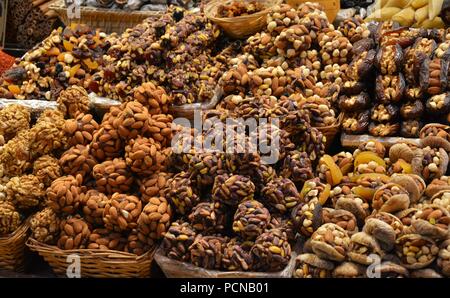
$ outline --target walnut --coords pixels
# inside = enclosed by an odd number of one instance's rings
[[[30,227],[32,232],[31,237],[42,243],[48,244],[52,245],[55,244],[59,236],[60,228],[60,220],[57,214],[50,208],[48,207],[44,209],[33,215],[30,221]]]
[[[30,208],[39,206],[43,201],[45,194],[44,184],[34,175],[24,175],[26,176],[13,177],[6,185],[7,200],[11,201],[17,208],[26,210]]]
[[[0,111],[0,135],[3,135],[5,141],[12,139],[17,133],[23,130],[29,129],[30,124],[31,116],[30,110],[23,106],[14,104],[7,106]]]
[[[12,203],[7,201],[0,201],[0,215],[1,219],[0,224],[0,236],[6,235],[11,233],[15,231],[20,226],[21,222],[21,217],[18,211],[17,211]]]
[[[23,131],[22,133],[12,139],[5,145],[1,148],[0,155],[0,163],[3,168],[3,174],[10,177],[14,176],[21,175],[27,171],[31,166],[30,142],[29,135]]]
[[[34,162],[33,167],[33,174],[47,187],[57,178],[61,177],[62,173],[60,165],[58,160],[54,157],[50,155],[45,155],[40,157]]]

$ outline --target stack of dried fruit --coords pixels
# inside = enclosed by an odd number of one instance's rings
[[[347,133],[360,134],[367,132],[374,136],[388,136],[419,137],[419,133],[424,124],[431,122],[449,123],[450,98],[447,92],[448,88],[447,80],[450,57],[448,35],[445,29],[424,30],[426,29],[400,27],[393,21],[380,22],[377,27],[373,27],[372,34],[354,44],[353,51],[353,59],[346,72],[347,77],[342,88],[343,95],[338,106],[346,113],[343,128]],[[375,80],[371,82],[370,75],[374,73]],[[370,94],[375,94],[371,99]],[[366,24],[360,24],[359,28]],[[378,51],[375,56],[375,48]]]
[[[422,138],[420,148],[403,142],[392,146],[387,153],[382,144],[372,140],[362,144],[352,153],[343,152],[333,156],[324,155],[317,166],[318,178],[306,182],[299,196],[303,202],[293,212],[293,221],[296,231],[308,239],[304,247],[304,254],[297,256],[293,277],[299,278],[324,277],[356,277],[366,276],[368,266],[379,260],[382,261],[380,270],[383,277],[395,274],[403,276],[448,276],[446,258],[448,245],[444,241],[448,236],[450,220],[448,193],[449,185],[448,178],[444,175],[447,171],[446,157],[450,148],[447,140],[441,137],[430,137]]]
[[[329,23],[324,12],[315,4],[301,5],[297,10],[285,4],[273,8],[267,19],[267,25],[263,31],[248,38],[243,48],[243,54],[229,60],[228,69],[222,77],[221,84],[226,95],[238,95],[244,98],[253,96],[258,99],[263,96],[272,96],[282,100],[288,98],[296,103],[299,108],[309,112],[313,127],[328,126],[336,123],[338,115],[332,107],[332,102],[336,101],[342,82],[342,74],[351,58],[352,43],[339,31],[334,29],[333,25]]]
[[[87,26],[74,24],[63,29],[54,30],[51,34],[35,48],[31,50],[14,66],[3,74],[3,83],[0,89],[0,96],[6,98],[31,99],[39,99],[56,100],[60,92],[69,86],[74,85],[85,87],[86,83],[102,62],[102,56],[109,46],[109,42],[105,41],[106,34],[97,30],[93,30]]]
[[[220,53],[224,43],[219,36],[221,32],[216,25],[212,24],[202,13],[195,13],[178,8],[172,7],[165,14],[157,18],[150,18],[133,28],[128,29],[119,37],[112,36],[109,40],[112,45],[104,57],[105,63],[91,79],[89,83],[90,90],[104,96],[125,101],[132,100],[134,92],[141,92],[136,88],[144,83],[150,81],[164,88],[172,97],[177,104],[208,101],[213,96],[216,83],[221,74],[225,59]]]

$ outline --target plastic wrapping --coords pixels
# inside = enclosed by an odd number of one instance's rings
[[[227,271],[209,270],[201,268],[189,263],[179,261],[166,257],[161,247],[156,252],[154,258],[168,279],[169,278],[291,278],[294,270],[296,257],[300,252],[300,243],[297,243],[292,249],[291,259],[290,259],[288,264],[281,272],[256,272],[234,271]]]
[[[0,99],[0,110],[4,108],[9,105],[15,104],[23,106],[29,109],[34,115],[38,115],[47,109],[57,109],[58,105],[57,102],[53,101],[41,100],[26,100],[6,99]]]

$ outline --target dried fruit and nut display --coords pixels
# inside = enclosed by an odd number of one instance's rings
[[[138,263],[141,257],[158,263],[164,273],[172,266],[190,276],[217,276],[319,278],[371,277],[374,265],[381,277],[450,277],[450,83],[450,30],[407,27],[425,11],[434,17],[417,23],[435,22],[439,14],[433,5],[414,0],[403,10],[392,9],[394,0],[380,11],[393,16],[370,23],[358,15],[333,24],[319,3],[310,2],[294,7],[284,3],[272,6],[258,33],[238,40],[229,37],[224,29],[204,15],[203,6],[195,10],[181,8],[199,4],[195,1],[92,1],[83,1],[88,6],[142,11],[153,5],[177,4],[123,32],[108,34],[77,23],[56,31],[21,58],[0,78],[0,123],[0,240],[13,236],[21,227],[28,226],[31,246],[39,245],[59,253],[87,253],[93,256],[123,256]],[[259,1],[227,1],[216,11],[220,18],[248,17],[265,9]],[[193,106],[200,113],[191,122],[178,118],[176,108]],[[93,108],[92,93],[116,102],[102,112]],[[353,146],[344,146],[336,135],[370,134]],[[53,101],[53,107],[38,111],[22,102]],[[214,103],[210,108],[202,110],[202,104]]]

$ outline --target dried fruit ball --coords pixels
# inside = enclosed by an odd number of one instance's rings
[[[120,193],[129,191],[134,179],[129,170],[124,159],[119,158],[115,158],[115,159],[98,164],[93,167],[92,175],[96,181],[97,190],[103,193],[112,194],[116,192],[120,192]]]
[[[29,109],[21,105],[11,104],[0,110],[0,135],[4,136],[5,142],[15,137],[18,132],[29,129],[30,125],[31,118],[31,114]]]
[[[52,245],[55,244],[59,237],[60,229],[60,220],[56,213],[50,208],[48,207],[34,214],[30,221],[31,237],[39,242]]]
[[[89,239],[91,232],[89,224],[84,221],[81,217],[77,216],[68,219],[61,222],[60,227],[61,233],[57,243],[57,246],[61,249],[69,250],[74,249],[79,249],[86,248],[88,244]]]
[[[200,233],[209,234],[215,232],[219,233],[223,231],[227,222],[227,211],[224,205],[217,201],[215,202],[205,202],[197,204],[189,215],[188,218],[190,223],[194,229]]]
[[[176,212],[182,215],[187,214],[200,200],[199,196],[195,192],[190,178],[190,174],[186,172],[180,172],[173,177],[168,180],[165,195],[166,199],[174,206]]]
[[[46,190],[47,198],[47,206],[53,209],[56,213],[61,214],[59,213],[73,214],[77,211],[80,203],[80,199],[79,196],[81,192],[80,186],[82,183],[82,179],[81,175],[77,175],[76,177],[72,176],[64,176],[59,178],[52,182],[51,186]]]
[[[24,175],[26,176],[15,177],[11,178],[9,182],[6,184],[6,188],[7,200],[11,201],[17,208],[22,209],[27,209],[31,208],[36,207],[41,204],[45,196],[45,192],[44,185],[36,176],[32,175]]]
[[[213,199],[221,202],[228,205],[235,206],[241,202],[245,200],[249,200],[253,198],[255,191],[255,186],[251,180],[247,177],[240,175],[232,175],[225,174],[216,176],[212,192]]]
[[[157,142],[151,138],[147,138],[138,136],[136,139],[131,139],[128,144],[125,148],[125,156],[126,164],[130,167],[131,171],[139,175],[149,175],[157,171],[165,170],[167,162],[167,158],[169,154],[168,149],[163,149],[160,143]]]
[[[299,203],[300,196],[294,183],[290,179],[284,178],[275,178],[267,184],[262,190],[262,196],[265,203],[266,203],[280,212],[284,213],[293,208]]]
[[[123,251],[127,243],[127,239],[120,233],[111,232],[107,229],[101,228],[93,230],[89,237],[89,243],[87,247],[89,249],[110,250]]]
[[[233,231],[238,234],[244,239],[249,240],[253,240],[263,233],[269,224],[271,220],[271,216],[268,210],[264,206],[263,204],[255,200],[246,200],[238,205],[237,210],[234,216]]]
[[[148,108],[148,111],[151,115],[168,113],[170,104],[172,103],[172,98],[166,94],[164,88],[157,86],[151,82],[147,82],[142,84],[142,85],[135,89],[134,95],[134,99],[140,103],[144,106]]]
[[[138,226],[137,227],[138,233],[142,234],[146,237],[150,237],[151,239],[158,240],[164,237],[165,233],[168,229],[170,225],[170,221],[172,216],[172,209],[170,205],[164,197],[152,197],[149,201],[145,206],[137,221]]]
[[[255,243],[251,249],[251,253],[254,261],[254,269],[258,271],[270,272],[279,271],[285,268],[288,263],[291,256],[291,247],[287,239],[286,233],[278,229],[272,229],[262,234],[256,239]]]
[[[172,223],[165,235],[163,241],[162,246],[164,251],[169,258],[181,261],[187,261],[190,259],[189,248],[195,240],[196,234],[194,230],[189,223],[177,221]]]
[[[169,178],[171,178],[172,174],[164,172],[158,172],[139,180],[138,181],[140,188],[141,199],[144,203],[148,203],[150,198],[157,196],[164,196],[165,189]]]
[[[62,171],[60,166],[58,159],[50,155],[45,155],[40,157],[34,162],[33,167],[33,173],[44,185],[46,187],[50,186],[53,181],[62,176]]]
[[[104,224],[103,219],[103,212],[105,208],[107,203],[109,202],[109,198],[104,194],[96,190],[90,190],[84,193],[81,193],[79,198],[82,206],[83,215],[85,220],[91,224],[95,226],[100,226]]]
[[[74,85],[69,87],[61,92],[57,101],[59,109],[66,115],[72,118],[76,118],[80,114],[89,111],[89,105],[90,103],[87,91],[82,87]]]
[[[90,154],[90,150],[89,146],[77,145],[72,147],[63,153],[59,161],[62,170],[64,174],[69,175],[75,176],[79,174],[84,178],[89,174],[90,174],[93,168],[97,163],[94,157]]]
[[[194,241],[192,245],[189,248],[190,260],[195,266],[200,267],[206,269],[221,269],[222,263],[221,265],[224,249],[228,239],[223,237],[217,236],[205,236],[199,235]]]
[[[20,226],[21,222],[21,217],[18,211],[17,211],[12,203],[7,201],[0,201],[0,214],[1,218],[0,223],[0,235],[6,235],[11,233],[15,231]]]
[[[103,214],[103,219],[106,228],[110,230],[120,232],[124,231],[131,230],[137,227],[137,222],[138,218],[142,211],[142,202],[135,196],[127,195],[118,193],[114,193],[111,198],[111,199],[106,205]]]
[[[69,139],[68,143],[70,146],[74,146],[78,144],[83,145],[88,145],[92,142],[94,134],[99,128],[99,124],[96,122],[91,114],[87,114],[81,113],[74,119],[70,119],[65,122],[64,130]]]

